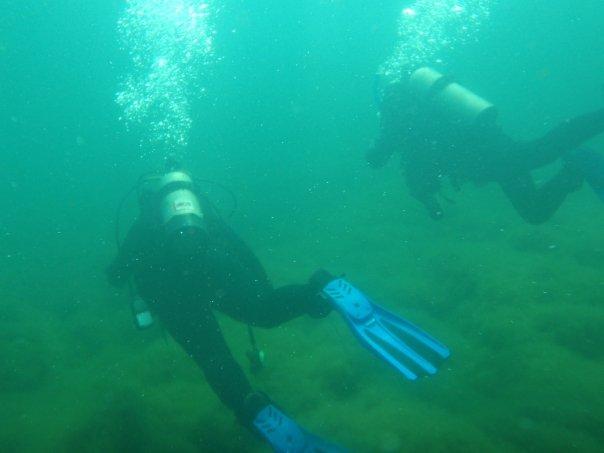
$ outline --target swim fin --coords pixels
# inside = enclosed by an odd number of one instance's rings
[[[255,427],[268,442],[276,453],[345,453],[346,450],[331,444],[303,430],[295,421],[288,417],[276,407],[270,403],[262,409],[255,418],[253,423]]]
[[[344,279],[340,278],[332,281],[323,288],[322,293],[338,310],[345,318],[353,332],[363,344],[405,376],[407,379],[414,380],[423,375],[431,375],[436,373],[438,363],[450,356],[450,352],[448,348],[419,328],[408,321],[386,310],[373,302],[360,291]]]

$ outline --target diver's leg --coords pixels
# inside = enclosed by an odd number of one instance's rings
[[[198,302],[183,305],[181,301],[171,301],[174,303],[159,304],[158,311],[164,325],[174,339],[196,363],[202,370],[207,381],[222,402],[234,412],[240,422],[245,426],[251,427],[252,421],[261,408],[269,402],[268,398],[254,392],[243,371],[232,355],[211,309]]]
[[[604,132],[604,108],[590,113],[584,114],[561,123],[542,137],[509,150],[509,160],[512,166],[519,170],[530,171],[551,163],[577,148],[590,139]]]
[[[268,328],[276,326],[295,318],[306,314],[317,318],[326,316],[331,310],[331,306],[327,300],[320,295],[322,288],[335,277],[325,271],[321,270],[314,273],[307,284],[296,284],[288,285],[275,289],[269,287],[261,294],[257,294],[240,301],[222,301],[217,308],[235,319],[260,327]]]
[[[569,194],[579,189],[583,180],[582,176],[572,169],[565,166],[553,177],[538,189],[529,173],[525,173],[517,177],[499,181],[500,186],[520,216],[527,222],[533,224],[540,224],[550,219]]]
[[[598,152],[584,146],[567,155],[564,160],[565,165],[574,168],[584,176],[585,180],[600,200],[604,201],[604,154]]]

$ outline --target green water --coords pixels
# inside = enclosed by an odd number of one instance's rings
[[[194,175],[222,182],[237,194],[239,205],[231,225],[254,248],[276,285],[304,281],[318,266],[344,274],[378,301],[421,325],[451,347],[452,357],[434,378],[408,383],[358,345],[337,313],[319,321],[302,318],[256,335],[267,356],[266,369],[249,379],[310,431],[356,451],[601,451],[604,447],[604,307],[604,208],[587,187],[572,195],[551,220],[540,227],[524,224],[495,185],[447,192],[456,202],[446,206],[446,218],[435,224],[405,190],[395,161],[379,172],[366,167],[363,155],[378,130],[371,90],[373,75],[395,46],[400,1],[224,1],[216,20],[215,57],[203,79],[206,95],[195,99],[190,113],[194,121],[184,159]],[[119,49],[116,22],[124,6],[120,0],[62,1],[4,0],[0,26],[0,386],[0,451],[268,451],[266,446],[243,428],[213,394],[197,368],[159,328],[139,333],[132,325],[127,295],[108,286],[103,271],[115,253],[113,230],[116,205],[141,172],[153,169],[152,159],[142,159],[141,132],[125,130],[115,98],[120,78],[128,67],[127,56]],[[498,105],[502,124],[514,137],[535,137],[563,119],[601,106],[604,77],[604,15],[600,0],[511,0],[495,5],[477,37],[447,56],[447,71]],[[246,327],[220,316],[224,333],[240,363],[245,365]],[[213,188],[209,193],[226,211],[230,199]],[[132,201],[124,217],[129,223],[137,208]],[[604,151],[604,136],[591,144]]]

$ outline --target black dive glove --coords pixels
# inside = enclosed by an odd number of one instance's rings
[[[378,138],[374,143],[367,151],[365,156],[366,160],[370,167],[375,169],[383,167],[388,161],[393,153],[393,151],[384,147],[380,138]]]
[[[443,216],[443,212],[441,207],[435,196],[430,196],[425,198],[421,199],[422,202],[426,208],[430,217],[434,220],[440,220]]]

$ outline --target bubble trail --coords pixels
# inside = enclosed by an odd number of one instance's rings
[[[122,48],[130,55],[131,71],[122,77],[119,90],[116,95],[116,102],[124,109],[121,118],[129,129],[138,126],[144,134],[142,141],[143,157],[160,153],[162,158],[171,153],[181,157],[188,143],[192,123],[191,114],[191,102],[204,92],[200,82],[204,68],[212,61],[214,29],[211,19],[214,12],[208,1],[182,0],[126,0],[126,6],[118,20],[117,28]]]
[[[392,55],[378,70],[378,74],[384,77],[386,82],[393,83],[398,81],[419,67],[426,65],[432,65],[440,63],[442,54],[476,38],[477,33],[484,22],[489,16],[493,0],[417,0],[401,10],[398,25],[398,42]]]

